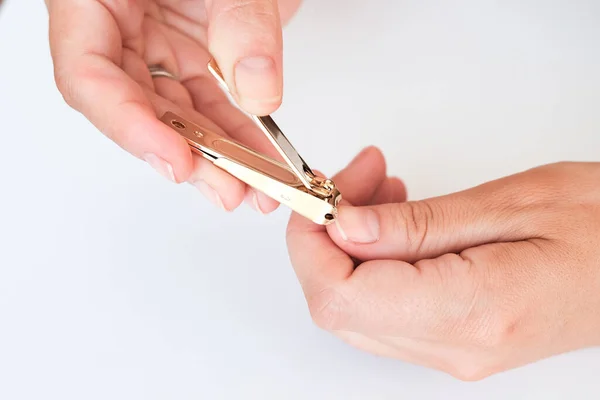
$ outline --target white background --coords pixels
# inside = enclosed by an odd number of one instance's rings
[[[560,356],[474,383],[462,383],[444,374],[392,360],[381,359],[354,350],[313,325],[288,259],[284,239],[287,208],[263,218],[245,207],[230,215],[217,210],[190,186],[170,184],[143,163],[124,153],[64,104],[54,85],[47,41],[47,15],[42,0],[9,0],[0,14],[0,249],[0,399],[424,399],[597,399],[600,395],[600,350],[589,350]],[[600,1],[408,1],[308,0],[285,33],[286,100],[275,118],[310,164],[330,175],[342,167],[364,146],[375,144],[384,149],[391,173],[405,179],[412,199],[447,193],[544,163],[562,160],[600,160]]]

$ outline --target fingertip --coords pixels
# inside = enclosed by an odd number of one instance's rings
[[[120,106],[118,112],[114,116],[114,125],[106,135],[121,147],[135,156],[145,161],[163,176],[177,184],[187,181],[193,170],[193,160],[191,151],[184,139],[156,117],[155,113],[144,104],[128,103]]]
[[[392,190],[392,202],[404,202],[407,200],[408,196],[406,185],[402,179],[395,177],[391,177],[387,179],[391,182],[389,184]]]
[[[363,149],[359,154],[370,154],[371,156],[375,156],[380,158],[383,159],[384,157],[382,151],[377,146],[373,145],[369,145],[364,148]]]
[[[203,196],[207,200],[220,209],[227,212],[231,211],[230,207],[226,207],[222,197],[211,185],[204,180],[197,180],[191,183]]]
[[[367,204],[385,178],[385,166],[381,152],[375,146],[369,146],[361,151],[347,166],[335,175],[332,179],[342,193],[343,197],[348,200],[357,205]]]
[[[381,169],[381,174],[385,175],[387,168],[386,160],[384,155],[382,151],[377,147],[373,145],[365,147],[361,153],[361,157],[370,160],[371,163],[379,169]]]
[[[167,151],[167,157],[172,168],[173,179],[176,184],[180,184],[186,182],[192,174],[193,168],[193,161],[192,154],[186,143],[176,145],[176,147]]]
[[[203,195],[203,197],[219,209],[226,212],[231,212],[238,208],[244,200],[243,189],[241,190],[234,185],[230,185],[227,187],[220,187],[211,183],[203,179],[199,179],[189,183],[192,185]]]
[[[235,210],[244,201],[245,188],[245,184],[240,181],[208,160],[198,155],[193,155],[193,168],[190,176],[188,182],[194,186],[203,196],[216,206],[221,209],[228,212]]]
[[[401,203],[406,201],[407,196],[406,192],[406,188],[402,180],[398,178],[394,177],[388,177],[381,183],[368,205],[376,205],[394,203]]]
[[[260,191],[256,191],[256,197],[258,205],[263,214],[269,214],[273,212],[278,208],[280,203]]]
[[[227,192],[222,195],[220,194],[222,201],[221,208],[228,212],[231,212],[238,208],[244,201],[244,194],[243,196],[244,191],[243,186],[239,191],[236,187],[234,190],[227,190]]]
[[[248,186],[244,200],[244,202],[253,209],[262,215],[266,215],[271,213],[277,209],[279,205],[279,203],[273,199],[261,192]]]

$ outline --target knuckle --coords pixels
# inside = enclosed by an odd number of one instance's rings
[[[505,315],[501,312],[495,313],[488,313],[486,317],[480,318],[475,325],[477,327],[473,330],[471,340],[474,345],[484,350],[496,350],[504,347],[510,344],[517,333],[517,323],[511,318]]]
[[[431,261],[432,267],[424,268],[421,262],[417,263],[423,274],[427,274],[431,281],[437,280],[439,287],[446,291],[447,297],[451,299],[447,304],[447,314],[455,317],[446,319],[445,325],[449,331],[458,342],[471,346],[482,351],[493,351],[509,345],[515,341],[520,331],[519,327],[520,313],[515,305],[521,301],[517,298],[504,294],[501,301],[493,284],[489,282],[496,279],[483,269],[474,267],[481,264],[477,262],[477,256],[472,252],[463,252],[459,255],[448,254]]]
[[[332,288],[328,288],[321,291],[316,295],[309,299],[308,304],[310,314],[313,321],[319,328],[329,331],[336,330],[341,326],[341,314],[343,307],[343,300],[338,290]]]
[[[440,214],[429,201],[421,201],[419,202],[409,202],[403,203],[398,207],[392,208],[394,214],[391,219],[395,225],[394,230],[398,232],[404,232],[404,238],[411,248],[418,252],[425,250],[424,247],[430,231],[434,226],[442,223],[440,220]]]

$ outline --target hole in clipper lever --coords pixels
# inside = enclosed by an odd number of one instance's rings
[[[181,122],[176,120],[172,120],[171,123],[173,126],[179,129],[184,129],[187,127]]]
[[[326,220],[330,221],[334,219],[334,216],[332,214],[328,213],[326,214],[324,215],[326,216],[324,216]]]

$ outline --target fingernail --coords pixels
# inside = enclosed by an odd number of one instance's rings
[[[149,164],[153,168],[161,175],[166,178],[174,182],[175,182],[175,178],[172,166],[167,162],[154,154],[150,153],[143,154],[143,160]]]
[[[235,87],[237,94],[241,99],[262,103],[270,103],[279,101],[281,94],[277,79],[277,75],[275,63],[270,57],[258,56],[254,57],[249,57],[241,59],[236,65],[235,70]]]
[[[343,240],[363,244],[373,243],[379,240],[380,228],[377,214],[374,211],[367,208],[353,207],[340,207],[338,211],[338,229]]]
[[[249,202],[253,209],[254,209],[260,213],[261,215],[265,215],[266,213],[261,209],[260,205],[257,192],[253,190],[248,190],[248,192],[246,195],[246,201]]]
[[[337,229],[340,234],[340,235],[344,241],[348,241],[348,237],[344,230],[343,229],[339,221],[339,218],[336,218],[334,221],[335,224]]]
[[[262,209],[259,202],[257,193],[253,191],[252,194],[252,198],[253,204],[257,211],[262,215],[266,215],[266,214]]]
[[[209,201],[210,201],[215,205],[225,211],[229,211],[225,207],[219,194],[208,184],[204,180],[199,180],[192,183]]]

